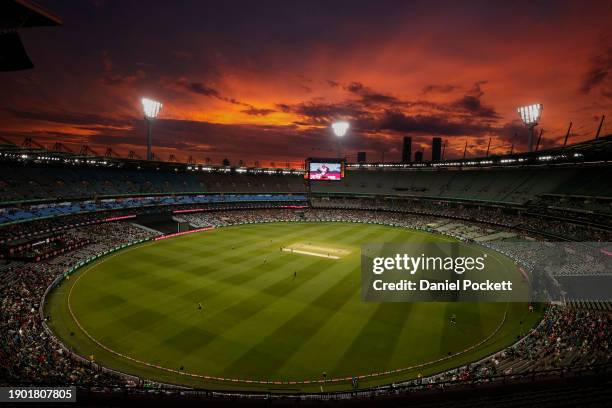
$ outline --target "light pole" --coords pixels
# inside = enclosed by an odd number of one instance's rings
[[[332,127],[333,132],[337,138],[338,144],[338,156],[342,155],[341,149],[342,150],[341,138],[346,135],[347,132],[350,126],[348,122],[344,121],[338,121],[333,123],[332,122],[331,128]]]
[[[528,128],[529,132],[528,139],[528,151],[532,153],[533,149],[534,130],[540,118],[543,108],[543,104],[534,104],[532,105],[524,106],[518,108],[518,112],[523,122]]]
[[[147,160],[152,160],[152,151],[151,147],[152,143],[151,134],[151,121],[157,117],[162,107],[162,103],[146,98],[142,98],[142,102],[144,115],[144,118],[147,123]]]

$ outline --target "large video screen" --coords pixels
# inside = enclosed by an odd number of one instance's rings
[[[313,161],[309,163],[308,173],[310,180],[331,180],[338,181],[342,179],[343,173],[342,162],[319,162]]]

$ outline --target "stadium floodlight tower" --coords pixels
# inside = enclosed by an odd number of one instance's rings
[[[533,151],[533,143],[535,130],[534,130],[539,121],[543,108],[543,104],[534,104],[526,106],[518,107],[518,112],[523,122],[528,128],[529,132],[528,139],[528,151],[531,152]]]
[[[333,132],[337,138],[338,146],[338,156],[342,155],[342,149],[341,138],[345,136],[350,126],[348,122],[346,121],[337,121],[331,124]]]
[[[160,102],[146,98],[142,98],[142,103],[143,107],[144,117],[147,123],[147,160],[152,160],[152,151],[151,146],[152,142],[151,135],[151,121],[157,117],[161,109],[162,105]]]

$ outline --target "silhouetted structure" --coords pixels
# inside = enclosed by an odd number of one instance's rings
[[[411,137],[404,137],[403,140],[402,158],[402,162],[410,162],[411,160],[412,151],[411,146],[412,140],[411,142]]]
[[[34,27],[45,27],[58,26],[62,24],[61,19],[52,13],[29,1],[25,0],[5,0],[0,3],[0,71],[15,71],[33,68],[34,66],[25,49],[17,30]]]
[[[366,161],[366,152],[358,152],[357,155],[357,162],[360,163],[365,163]]]
[[[441,160],[442,140],[440,137],[434,137],[432,140],[432,161],[439,161]]]
[[[423,158],[423,152],[421,151],[416,151],[414,157],[414,161],[418,163],[422,162]]]

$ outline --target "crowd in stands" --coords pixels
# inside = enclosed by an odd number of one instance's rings
[[[117,211],[112,213],[108,212],[103,212],[92,214],[78,214],[67,217],[56,217],[37,220],[33,222],[26,222],[0,226],[0,244],[15,240],[28,238],[43,234],[62,231],[79,226],[99,222],[105,218],[113,216],[116,217],[127,215],[126,212]]]
[[[510,376],[521,373],[536,372],[552,369],[567,368],[595,365],[605,365],[612,360],[612,314],[552,305],[547,308],[539,325],[528,335],[515,344],[481,361],[425,379],[420,379],[408,383],[433,385],[450,381],[459,381],[478,382],[489,381],[497,376]]]
[[[18,263],[7,269],[1,271],[0,284],[0,378],[10,378],[25,383],[64,383],[109,384],[118,383],[118,379],[102,372],[88,364],[80,362],[60,347],[44,329],[39,309],[41,300],[48,286],[67,269],[80,261],[119,245],[150,237],[154,234],[124,222],[90,225],[67,232],[80,237],[89,237],[91,241],[90,245],[43,262],[31,263]]]
[[[248,210],[236,212],[232,211],[221,211],[205,213],[186,214],[182,217],[189,222],[199,227],[214,226],[218,227],[243,223],[270,222],[303,221],[309,222],[318,221],[330,221],[339,220],[349,222],[359,222],[382,223],[400,226],[423,227],[429,222],[433,222],[436,218],[392,213],[363,211],[325,210],[308,210],[298,211],[286,209],[268,209],[266,210]]]
[[[88,237],[82,237],[69,231],[69,232],[56,236],[53,240],[49,239],[44,239],[38,242],[34,242],[30,247],[19,252],[13,253],[13,258],[28,260],[44,259],[49,258],[61,253],[87,245],[90,241]]]
[[[150,197],[131,197],[69,202],[28,204],[21,204],[17,206],[0,208],[0,224],[15,222],[40,218],[47,218],[86,213],[129,209],[136,210],[154,207],[173,207],[189,205],[210,205],[227,203],[268,202],[272,201],[290,203],[297,201],[306,202],[306,195],[290,194],[199,194],[195,195],[161,195]]]
[[[545,207],[548,209],[556,209],[560,211],[571,212],[573,216],[577,216],[581,213],[600,213],[608,215],[612,214],[612,199],[609,197],[590,197],[571,195],[564,196],[554,195],[544,195],[536,198],[530,203],[532,206]]]
[[[145,213],[150,212],[151,208],[135,208],[131,209],[108,211],[99,211],[91,213],[76,214],[62,217],[54,217],[42,219],[38,219],[34,222],[23,222],[11,224],[0,225],[0,244],[14,240],[31,237],[45,233],[56,232],[82,225],[103,222],[104,220],[128,216],[134,216]],[[242,208],[264,208],[291,205],[304,205],[305,203],[301,201],[296,202],[290,201],[279,203],[273,200],[268,201],[254,202],[229,202],[209,203],[204,205],[200,204],[179,205],[173,206],[167,210],[177,211],[192,210],[211,210],[227,208],[233,209]]]
[[[25,200],[85,198],[112,196],[203,192],[221,192],[225,193],[240,192],[276,193],[305,192],[304,181],[302,175],[244,174],[239,175],[201,172],[177,172],[166,170],[162,171],[79,166],[21,164],[0,162],[0,174],[8,176],[0,178],[0,202],[5,202]]]
[[[338,194],[421,197],[480,202],[493,202],[501,204],[524,204],[541,195],[550,194],[566,195],[570,194],[588,197],[612,197],[612,190],[608,184],[600,181],[612,177],[612,168],[608,166],[580,168],[576,167],[558,168],[537,167],[519,168],[503,168],[419,170],[355,170],[346,172],[346,176],[341,182],[325,182],[312,185],[312,192],[329,195]]]
[[[573,223],[569,219],[551,218],[545,218],[540,214],[533,214],[523,211],[512,210],[500,207],[480,206],[474,206],[451,202],[431,200],[376,199],[366,198],[355,199],[349,198],[313,198],[312,205],[316,208],[333,208],[381,210],[407,212],[426,215],[467,220],[496,225],[511,230],[521,230],[528,234],[538,236],[542,235],[550,238],[565,239],[579,241],[598,241],[607,242],[612,241],[612,230],[606,229],[604,225],[599,227],[587,224]]]

